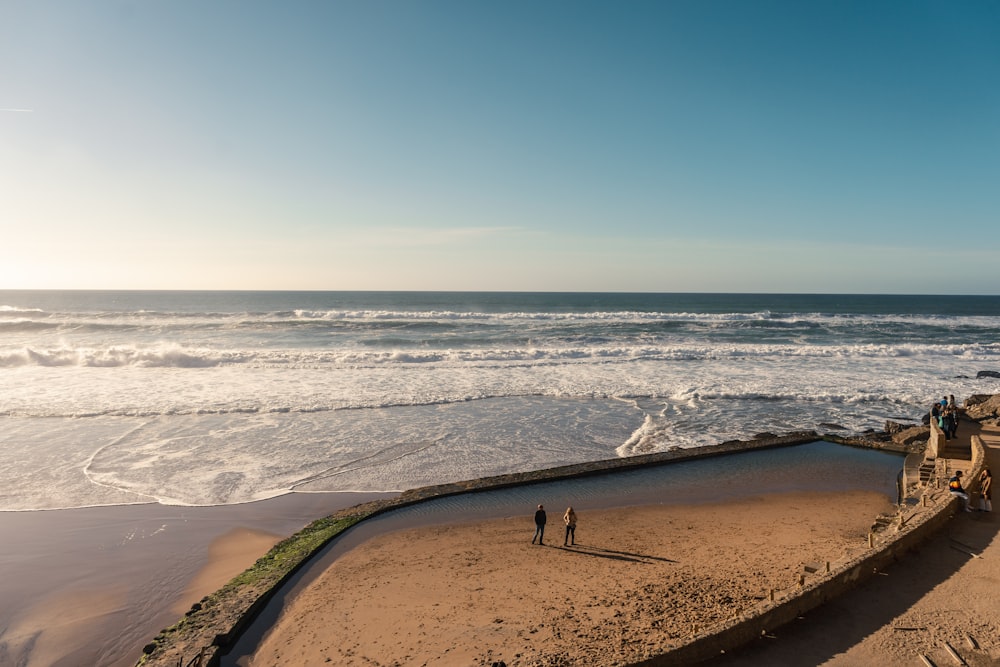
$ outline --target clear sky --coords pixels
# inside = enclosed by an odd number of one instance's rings
[[[237,289],[368,289],[934,293],[1000,293],[1000,6],[997,2],[692,0],[643,2],[370,0],[290,2],[241,0],[0,0],[0,288]]]

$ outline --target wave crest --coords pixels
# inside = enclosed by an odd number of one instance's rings
[[[221,350],[189,347],[166,343],[149,347],[118,345],[103,348],[62,346],[48,349],[32,348],[0,349],[0,368],[27,366],[71,366],[101,368],[126,367],[161,367],[199,369],[235,365],[294,368],[337,366],[362,366],[438,364],[453,365],[552,365],[582,363],[625,363],[649,361],[687,361],[765,358],[884,358],[931,356],[978,357],[1000,356],[1000,343],[951,345],[935,344],[812,346],[766,344],[633,346],[623,345],[587,345],[576,347],[542,347],[487,349],[403,350],[310,349],[306,350]]]
[[[189,350],[177,345],[164,345],[159,347],[147,348],[128,346],[111,346],[103,349],[62,347],[42,350],[29,348],[0,352],[0,367],[13,367],[30,365],[50,367],[69,366],[101,368],[126,367],[156,367],[201,368],[214,367],[226,364],[239,364],[252,360],[252,353],[242,352],[224,352],[205,350]]]

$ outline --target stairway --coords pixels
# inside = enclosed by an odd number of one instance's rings
[[[933,458],[925,458],[918,469],[920,483],[925,486],[930,482],[934,475],[936,466],[936,460]]]
[[[960,419],[957,435],[956,437],[943,443],[943,447],[938,453],[940,458],[955,459],[960,460],[971,461],[971,443],[970,434],[977,429],[978,424],[968,420]]]

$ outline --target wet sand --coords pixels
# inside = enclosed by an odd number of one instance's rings
[[[0,666],[59,667],[86,665],[130,667],[140,658],[142,646],[165,627],[173,624],[190,606],[244,570],[276,542],[300,529],[319,516],[378,497],[393,494],[293,494],[255,503],[217,507],[181,507],[150,504],[33,512],[0,512],[0,648]]]
[[[805,565],[836,560],[861,547],[875,516],[891,507],[884,494],[856,491],[837,493],[797,493],[760,497],[733,503],[678,506],[648,506],[580,512],[575,547],[563,547],[562,507],[550,507],[546,546],[531,545],[532,515],[476,523],[399,531],[374,538],[341,557],[287,609],[250,664],[255,665],[488,665],[501,660],[508,665],[624,665],[676,646],[699,629],[756,606],[772,589],[792,589]]]

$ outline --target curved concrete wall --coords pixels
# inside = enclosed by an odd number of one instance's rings
[[[860,554],[830,566],[832,571],[808,575],[801,588],[777,592],[775,602],[764,603],[753,612],[716,626],[683,646],[636,665],[686,665],[747,643],[765,631],[788,622],[859,583],[940,528],[950,515],[957,502],[946,490],[931,490],[927,506],[918,502],[915,511],[900,521],[894,533],[875,536],[872,547],[859,548]],[[753,441],[729,441],[714,446],[587,463],[410,490],[391,501],[377,501],[334,514],[332,518],[350,515],[360,520],[427,499],[479,490],[606,473],[612,470],[724,455],[751,450],[786,446],[824,439],[845,444],[842,439],[820,436],[810,430]],[[167,630],[151,645],[152,651],[138,662],[145,667],[176,667],[179,654],[186,661],[203,649],[206,666],[218,665],[221,656],[283,582],[305,563],[298,564],[268,590],[250,600],[227,600],[227,604],[237,607],[224,623],[199,619],[200,613],[190,614],[192,623],[176,634]]]
[[[870,536],[871,546],[858,556],[831,567],[832,571],[807,575],[802,587],[777,601],[764,603],[755,611],[715,627],[682,646],[654,658],[635,663],[629,667],[673,667],[693,664],[717,656],[722,652],[737,648],[796,618],[865,581],[940,530],[957,513],[960,501],[945,489],[926,488],[921,494],[912,510],[901,510],[896,523],[881,534]],[[972,464],[969,474],[971,479],[977,479],[985,463],[985,452],[982,440],[977,436],[972,436]]]

